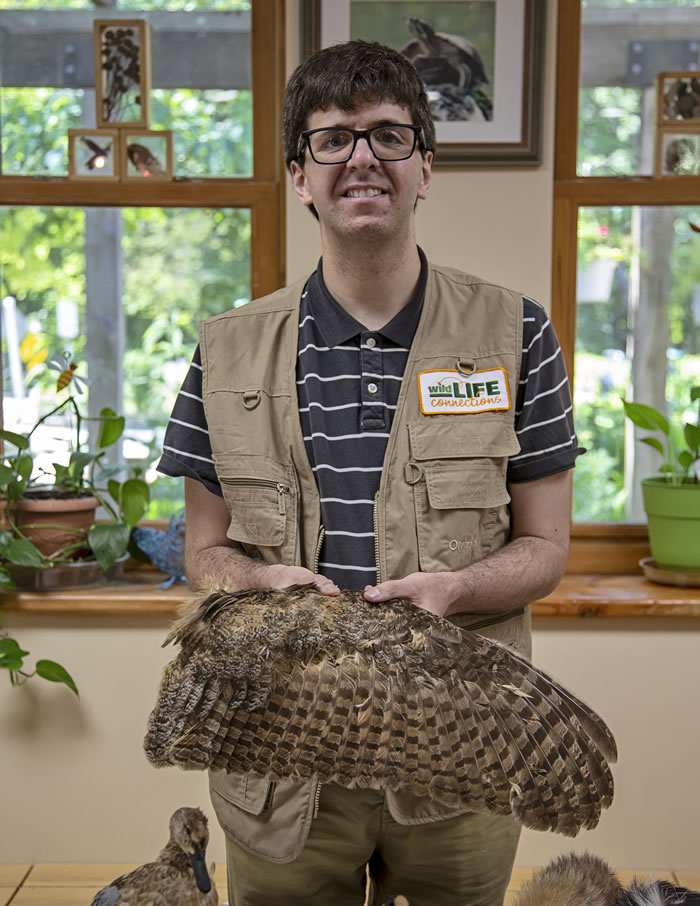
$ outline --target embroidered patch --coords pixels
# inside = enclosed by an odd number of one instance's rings
[[[468,375],[455,370],[436,370],[421,372],[418,376],[421,413],[426,414],[462,414],[509,409],[511,404],[505,369],[495,368],[476,372]]]

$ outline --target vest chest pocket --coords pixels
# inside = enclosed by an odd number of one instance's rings
[[[271,562],[295,563],[296,547],[296,517],[297,503],[296,486],[291,470],[265,457],[243,457],[239,455],[215,456],[217,471],[222,491],[231,519],[227,535],[242,545],[247,553]]]
[[[418,548],[418,557],[421,570],[428,572],[460,569],[476,562],[499,548],[507,541],[510,527],[508,504],[510,500],[505,479],[508,455],[517,451],[519,446],[511,423],[503,421],[483,427],[471,420],[480,416],[470,416],[468,426],[455,426],[452,419],[448,434],[433,433],[423,425],[410,425],[412,457],[406,468],[406,477],[413,490]]]

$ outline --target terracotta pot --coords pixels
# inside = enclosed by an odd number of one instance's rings
[[[99,502],[94,496],[68,497],[36,497],[24,496],[18,501],[16,522],[18,526],[43,554],[49,555],[69,545],[85,540],[85,533],[75,529],[88,530],[95,520],[95,512]]]

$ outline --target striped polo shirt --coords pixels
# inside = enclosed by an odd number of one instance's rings
[[[318,570],[343,588],[360,588],[376,582],[373,502],[380,483],[384,456],[410,347],[420,316],[427,278],[427,263],[421,251],[421,275],[413,299],[382,330],[369,331],[338,304],[324,284],[322,262],[308,281],[301,297],[296,377],[300,420],[309,461],[315,476],[321,500],[321,521],[326,531]],[[574,431],[568,383],[557,339],[544,308],[524,296],[523,355],[514,418],[521,450],[508,461],[508,482],[529,481],[571,468],[579,451]],[[222,494],[214,468],[202,398],[202,368],[198,347],[168,423],[159,470],[167,475],[192,477],[203,482],[211,492]]]

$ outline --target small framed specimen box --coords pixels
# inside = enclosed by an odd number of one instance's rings
[[[700,129],[700,71],[668,71],[659,73],[657,77],[657,125],[661,127],[674,127],[680,130],[685,128]]]
[[[118,181],[120,177],[120,135],[117,130],[77,129],[68,129],[68,166],[69,179]]]
[[[168,130],[148,130],[120,129],[121,141],[120,155],[121,165],[121,179],[126,180],[141,180],[146,179],[168,181],[173,179],[173,145],[172,132]]]
[[[664,71],[657,74],[657,126],[655,176],[662,177],[700,176],[700,71],[690,70],[686,71]]]
[[[146,128],[150,127],[150,94],[151,84],[150,39],[149,25],[147,21],[122,19],[108,20],[94,20],[93,29],[97,126],[102,127],[115,127],[128,126]]]
[[[700,176],[700,129],[696,132],[679,129],[678,131],[665,129],[658,130],[657,137],[656,166],[656,176],[663,177]]]

